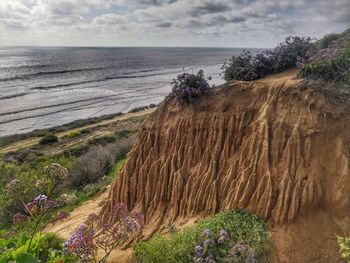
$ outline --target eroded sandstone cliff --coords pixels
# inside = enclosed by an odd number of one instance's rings
[[[182,105],[174,99],[169,99],[146,120],[139,133],[139,141],[132,151],[112,187],[109,198],[102,211],[103,221],[110,221],[111,208],[115,202],[125,202],[131,208],[136,208],[144,212],[149,236],[159,229],[171,223],[180,223],[192,218],[210,215],[222,210],[238,208],[252,211],[269,220],[273,229],[277,229],[273,239],[280,243],[287,242],[275,256],[275,262],[310,262],[314,256],[296,255],[295,247],[289,247],[298,239],[319,238],[315,236],[330,228],[329,242],[323,245],[336,251],[335,234],[346,234],[350,226],[349,216],[350,206],[350,173],[349,169],[350,145],[350,118],[344,106],[323,95],[320,91],[300,84],[298,80],[292,78],[293,74],[283,74],[252,82],[230,82],[215,90],[214,94],[203,96],[193,105]],[[308,219],[316,217],[325,218],[314,232],[313,236],[299,236],[317,222]],[[284,226],[294,226],[299,232],[293,239],[289,233],[287,238],[283,238],[290,229]],[[333,262],[337,262],[336,252],[330,252],[328,256],[336,257]],[[286,260],[294,253],[294,261]]]

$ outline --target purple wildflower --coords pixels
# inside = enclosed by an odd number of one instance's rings
[[[209,237],[211,233],[211,230],[209,229],[205,229],[203,233],[205,237]]]
[[[93,240],[94,234],[93,229],[89,228],[87,225],[83,224],[77,228],[76,233],[70,235],[69,239],[64,243],[64,249],[65,253],[72,254],[72,253],[77,255],[81,260],[88,260],[94,253],[96,248],[94,243]]]
[[[199,243],[196,247],[196,253],[198,257],[202,256],[203,250],[203,248]]]
[[[227,231],[226,231],[222,229],[221,231],[220,229],[220,236],[228,237],[228,235]]]

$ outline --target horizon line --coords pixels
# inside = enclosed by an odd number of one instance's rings
[[[4,45],[0,45],[0,48],[14,48],[19,47],[17,48],[27,47],[58,48],[110,48],[196,48],[200,49],[200,48],[204,49],[207,48],[228,49],[271,49],[274,47],[230,47],[210,46],[131,46],[133,45],[127,46],[103,46],[95,45],[97,46],[89,45],[66,45],[68,46],[62,45]]]

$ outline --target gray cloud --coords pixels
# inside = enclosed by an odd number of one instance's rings
[[[172,26],[172,23],[170,22],[161,22],[163,23],[158,23],[157,26],[160,27],[167,28]]]
[[[28,43],[37,43],[38,39],[49,39],[55,44],[88,45],[101,44],[95,39],[101,39],[103,45],[135,45],[140,43],[144,45],[173,45],[174,39],[178,45],[192,45],[253,46],[271,46],[290,34],[308,35],[315,37],[334,31],[341,31],[350,25],[350,2],[346,0],[283,0],[142,0],[0,0],[0,36],[5,45]],[[18,35],[22,31],[21,38],[9,37]]]
[[[205,3],[201,3],[190,11],[189,13],[193,16],[197,16],[206,14],[219,13],[223,12],[228,9],[228,7],[226,3],[220,2],[203,2]]]

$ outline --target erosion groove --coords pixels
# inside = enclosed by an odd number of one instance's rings
[[[131,208],[137,208],[144,212],[150,235],[171,223],[182,222],[194,217],[201,217],[225,210],[237,208],[249,210],[269,220],[272,226],[290,225],[302,218],[306,218],[321,211],[334,221],[348,223],[350,182],[349,165],[350,120],[343,106],[337,105],[316,90],[304,86],[289,78],[276,78],[250,82],[237,82],[229,83],[209,95],[203,97],[193,105],[182,105],[173,99],[169,99],[145,121],[139,133],[139,142],[133,149],[112,187],[109,197],[102,211],[103,222],[111,221],[111,207],[117,202],[125,202]]]

